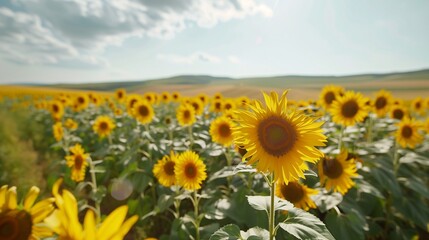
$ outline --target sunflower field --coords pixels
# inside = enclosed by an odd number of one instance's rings
[[[249,239],[429,239],[429,98],[397,99],[389,91],[381,90],[370,96],[328,84],[314,100],[291,101],[287,95],[288,91],[261,93],[261,100],[245,97],[228,98],[219,93],[214,95],[182,96],[180,92],[134,94],[118,88],[115,93],[5,86],[0,89],[0,239],[161,239],[208,239],[212,240]],[[26,158],[21,162],[10,159]]]

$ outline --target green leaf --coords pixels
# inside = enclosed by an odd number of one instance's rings
[[[262,210],[266,211],[267,215],[269,213],[271,201],[270,196],[247,196],[248,201],[249,203],[254,209],[258,210]],[[274,202],[274,207],[275,211],[282,210],[288,210],[293,209],[293,204],[285,200],[275,197]]]
[[[242,239],[253,240],[262,240],[269,239],[269,232],[265,229],[257,227],[252,228],[248,229],[248,231],[244,232],[245,231],[240,231],[240,234]]]
[[[155,209],[159,212],[163,212],[164,211],[172,205],[174,201],[174,196],[164,194],[160,196],[157,203],[157,208]]]
[[[313,215],[307,212],[297,208],[293,208],[295,209],[289,211],[287,220],[284,222],[279,224],[281,228],[290,234],[299,239],[310,239],[329,240],[334,238],[329,231],[323,222],[319,219]]]
[[[252,166],[245,163],[241,163],[237,165],[234,170],[234,174],[242,172],[245,173],[245,172],[249,173],[249,172],[251,173],[256,172],[256,169],[252,167]]]
[[[322,189],[320,191],[321,194],[315,196],[313,199],[315,203],[318,207],[321,212],[323,213],[333,208],[342,202],[343,198],[343,196],[339,193],[332,193],[328,194],[328,192],[326,190]]]
[[[229,224],[216,231],[210,238],[210,240],[231,240],[240,239],[240,229],[237,225],[231,224]]]
[[[423,207],[428,205],[419,199],[411,197],[398,197],[393,199],[393,205],[395,208],[397,210],[404,216],[419,226],[423,229],[426,229],[429,222],[429,210],[427,207]]]
[[[365,224],[357,213],[352,211],[346,214],[342,214],[338,215],[332,212],[329,212],[324,221],[327,227],[333,236],[337,239],[360,240],[365,238],[364,231],[362,227]]]

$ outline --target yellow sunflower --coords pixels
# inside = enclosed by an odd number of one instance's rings
[[[420,115],[424,115],[425,111],[425,108],[423,99],[420,97],[418,97],[414,99],[411,104],[412,110],[416,113]]]
[[[102,138],[103,138],[111,134],[112,130],[116,127],[114,122],[110,117],[106,115],[102,115],[97,117],[92,127],[93,127],[94,132],[95,132]]]
[[[167,103],[171,101],[171,96],[169,92],[163,92],[161,95],[161,100],[163,103]]]
[[[138,102],[142,100],[141,96],[136,94],[131,94],[127,96],[127,101],[126,108],[127,106],[127,111],[130,116],[134,116],[134,105]]]
[[[61,119],[64,114],[64,108],[63,104],[59,101],[52,101],[50,105],[50,111],[53,118],[58,121],[59,120]]]
[[[151,92],[148,92],[143,94],[143,99],[144,99],[151,104],[155,104],[157,100],[157,95],[155,93]]]
[[[316,208],[314,201],[309,197],[318,193],[318,190],[312,189],[296,181],[292,181],[287,184],[283,182],[277,182],[276,190],[275,194],[279,197],[284,199],[292,203],[295,207],[300,208],[307,211],[311,208]]]
[[[154,111],[151,105],[148,101],[142,100],[140,101],[138,101],[134,106],[134,115],[135,117],[140,123],[145,124],[151,123],[154,117]]]
[[[425,119],[427,120],[424,122],[424,129],[428,135],[429,133],[429,117]]]
[[[396,132],[396,141],[404,148],[408,147],[413,149],[417,145],[421,143],[423,141],[424,137],[419,133],[419,129],[423,126],[422,125],[421,123],[407,117],[405,117],[402,121],[397,124],[398,128]]]
[[[181,96],[179,92],[173,92],[171,96],[172,96],[173,101],[177,101],[176,102],[180,100]]]
[[[367,109],[365,102],[365,98],[360,93],[356,93],[352,91],[347,91],[342,97],[338,97],[332,104],[329,110],[333,117],[333,121],[339,124],[346,126],[352,126],[356,124],[356,122],[362,122],[367,115],[368,114]]]
[[[118,102],[124,102],[126,98],[126,90],[122,88],[121,89],[117,89],[115,92],[115,98],[116,98]]]
[[[190,102],[190,103],[194,109],[195,110],[195,114],[197,115],[201,115],[203,113],[204,107],[204,103],[198,98],[192,98]]]
[[[188,150],[179,155],[177,161],[175,165],[174,170],[176,177],[177,184],[181,186],[190,191],[200,189],[202,183],[207,177],[206,170],[206,166],[196,153],[192,151]]]
[[[73,120],[74,119],[69,118],[67,119],[66,120],[64,126],[69,129],[72,130],[76,130],[78,127],[78,123]]]
[[[406,108],[401,105],[393,105],[391,108],[390,113],[390,117],[393,119],[402,120],[403,118],[408,116],[408,112]]]
[[[52,236],[53,232],[42,223],[54,210],[54,198],[47,198],[36,203],[36,200],[41,190],[35,186],[31,187],[23,201],[23,204],[18,204],[16,187],[9,187],[5,185],[0,188],[0,239],[20,239],[25,240],[29,239],[34,240],[46,237]]]
[[[223,99],[223,95],[219,92],[218,92],[214,94],[213,99],[219,99],[219,100]]]
[[[57,208],[52,215],[45,219],[45,223],[58,235],[59,239],[88,240],[119,240],[123,239],[128,232],[138,219],[138,216],[135,215],[125,220],[128,210],[128,206],[124,205],[117,208],[106,217],[101,223],[97,221],[101,218],[96,218],[94,212],[91,210],[87,210],[83,222],[83,226],[79,221],[79,212],[77,201],[73,194],[67,190],[63,190],[61,195],[58,193],[59,185],[62,181],[57,181],[54,186],[53,191]]]
[[[293,111],[288,112],[287,105],[286,90],[279,100],[277,93],[273,92],[269,95],[264,93],[265,103],[265,107],[258,101],[251,105],[249,110],[241,110],[237,111],[238,119],[237,117],[238,127],[234,128],[233,133],[236,145],[242,146],[248,151],[242,160],[249,159],[248,164],[258,163],[256,167],[259,171],[266,172],[274,172],[275,180],[279,179],[283,182],[295,181],[300,178],[304,178],[303,169],[304,161],[316,163],[324,154],[315,146],[325,146],[326,136],[323,135],[321,127],[324,122],[315,122],[315,119],[307,117],[301,113]]]
[[[344,88],[334,85],[328,85],[323,88],[321,93],[319,99],[320,104],[326,109],[329,109],[332,104],[336,99],[344,94]]]
[[[204,106],[208,103],[208,100],[209,98],[206,94],[202,93],[200,94],[198,94],[197,98],[200,99]]]
[[[379,90],[381,91],[377,92],[376,97],[374,101],[374,109],[378,117],[384,117],[387,112],[389,111],[389,108],[392,103],[392,98],[391,93],[384,90]]]
[[[72,168],[71,171],[71,179],[77,182],[83,181],[85,177],[86,168],[88,165],[87,159],[89,158],[89,154],[85,152],[81,145],[80,144],[77,144],[69,149],[71,154],[66,156],[66,162],[68,167]]]
[[[61,141],[62,137],[63,139],[64,132],[63,127],[61,122],[56,122],[53,126],[53,132],[54,138],[55,138],[57,142]]]
[[[222,100],[216,99],[211,102],[211,106],[210,110],[213,112],[217,113],[222,111]]]
[[[192,125],[196,120],[194,107],[193,109],[192,105],[186,104],[181,104],[178,108],[176,113],[176,117],[178,121],[181,126],[185,126]]]
[[[158,180],[160,184],[166,187],[169,187],[176,184],[176,178],[174,170],[175,169],[175,165],[177,161],[177,157],[173,151],[171,151],[170,155],[165,156],[154,165],[153,172],[154,175]]]
[[[89,103],[89,97],[85,94],[80,94],[75,98],[74,105],[74,110],[76,111],[80,111],[87,108],[87,107]]]
[[[236,109],[236,102],[232,99],[227,98],[229,99],[224,99],[222,105],[222,111],[230,111]]]
[[[248,104],[251,102],[249,98],[245,96],[241,96],[235,101],[237,101],[237,105],[242,108],[247,108]]]
[[[318,166],[318,170],[321,184],[324,185],[327,190],[332,190],[335,192],[339,192],[343,195],[346,194],[349,189],[355,185],[355,184],[351,178],[358,176],[356,167],[355,160],[351,159],[347,160],[348,155],[347,151],[343,149],[338,156],[334,157],[325,157],[319,162]]]
[[[232,144],[233,138],[232,130],[234,125],[232,121],[228,118],[224,116],[221,116],[212,121],[212,122],[210,126],[210,134],[212,138],[213,142],[215,142],[221,144],[226,147],[230,146]]]

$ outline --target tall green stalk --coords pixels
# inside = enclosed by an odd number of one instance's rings
[[[273,240],[275,236],[275,228],[274,230],[275,222],[275,208],[274,204],[275,194],[275,187],[274,174],[272,173],[271,172],[270,183],[271,190],[270,195],[270,203],[269,222],[269,228],[270,240]]]

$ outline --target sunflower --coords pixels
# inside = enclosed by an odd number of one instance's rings
[[[61,194],[58,193],[59,185],[62,181],[58,181],[54,184],[53,193],[57,207],[53,214],[45,220],[45,223],[58,235],[59,239],[88,240],[96,239],[99,240],[123,239],[128,232],[138,219],[138,216],[135,215],[126,220],[125,219],[129,208],[125,205],[121,206],[117,208],[106,217],[103,222],[96,222],[101,218],[96,218],[94,212],[91,210],[87,210],[84,219],[83,225],[79,222],[78,211],[78,205],[76,199],[70,191],[64,189]]]
[[[205,94],[203,93],[199,94],[198,94],[197,98],[200,99],[204,106],[205,105],[209,102],[208,101],[209,97]]]
[[[181,154],[180,154],[175,165],[174,170],[176,176],[177,184],[183,187],[188,190],[197,190],[201,188],[201,184],[207,177],[206,170],[206,166],[196,153],[192,151],[188,150]]]
[[[248,164],[253,164],[257,162],[256,168],[260,171],[265,172],[274,172],[275,180],[279,179],[283,182],[295,181],[304,176],[302,167],[305,161],[311,162],[315,162],[324,155],[322,152],[314,147],[319,146],[325,146],[326,138],[322,133],[321,126],[324,122],[313,122],[316,120],[294,111],[287,112],[287,91],[285,91],[279,101],[277,93],[272,92],[270,96],[264,93],[265,103],[265,107],[257,100],[254,105],[250,105],[250,110],[241,110],[237,111],[239,126],[233,129],[233,133],[236,145],[242,146],[248,151],[242,159],[249,159]]]
[[[332,104],[336,99],[344,94],[344,88],[334,85],[326,85],[322,90],[319,101],[321,104],[325,109],[329,109]]]
[[[154,111],[151,105],[148,101],[144,100],[141,100],[134,105],[134,115],[135,117],[140,123],[145,124],[151,123],[153,119],[155,114],[154,115]]]
[[[173,101],[177,101],[176,102],[180,100],[181,96],[179,92],[173,92],[171,96],[172,96]]]
[[[318,193],[318,190],[312,189],[296,181],[292,181],[287,184],[283,182],[277,182],[276,191],[277,196],[290,202],[296,207],[307,211],[311,208],[316,208],[314,201],[309,197]]]
[[[162,96],[160,97],[162,102],[165,103],[167,103],[171,101],[171,96],[169,92],[164,92],[160,95]]]
[[[211,104],[211,109],[209,109],[213,112],[217,113],[222,111],[222,100],[216,99],[212,101]]]
[[[57,120],[61,119],[64,114],[64,108],[63,104],[59,101],[52,101],[50,105],[50,110],[52,117],[56,120]]]
[[[176,113],[176,117],[178,121],[181,126],[185,126],[192,125],[196,120],[195,115],[195,111],[192,105],[186,104],[181,104],[178,108]]]
[[[177,157],[173,151],[171,151],[170,154],[165,156],[154,165],[153,172],[154,175],[158,180],[160,184],[166,187],[169,187],[176,184],[176,178],[174,170],[175,169],[175,165],[177,161]]]
[[[47,198],[36,203],[36,200],[40,192],[40,189],[34,186],[30,188],[24,200],[22,205],[18,205],[16,187],[9,187],[7,185],[0,187],[0,239],[31,239],[33,240],[42,238],[52,236],[53,232],[42,223],[54,210],[54,198]]]
[[[392,102],[392,98],[391,93],[384,90],[379,90],[381,91],[377,92],[376,97],[374,101],[374,109],[378,117],[384,117],[387,112],[389,111],[389,108]]]
[[[84,180],[85,176],[86,168],[88,165],[87,159],[89,158],[89,154],[84,151],[80,144],[76,144],[75,146],[71,147],[70,148],[71,155],[68,155],[64,158],[66,158],[66,162],[68,167],[72,168],[71,173],[71,179],[77,182]]]
[[[103,138],[111,134],[112,130],[116,127],[114,122],[110,117],[106,115],[102,115],[97,117],[92,127],[93,127],[94,132],[95,132],[102,138]]]
[[[236,102],[232,99],[224,99],[223,102],[222,107],[222,111],[228,111],[236,109]]]
[[[404,148],[409,147],[413,149],[418,144],[422,142],[424,138],[423,137],[418,131],[422,126],[422,124],[421,123],[407,117],[405,117],[402,121],[397,124],[398,128],[396,132],[396,141]]]
[[[240,96],[236,101],[237,101],[237,105],[242,108],[247,108],[248,104],[250,103],[250,99],[248,97],[244,96]]]
[[[411,105],[413,111],[420,115],[424,115],[425,111],[424,102],[422,98],[420,97],[415,98],[412,102]]]
[[[425,122],[424,124],[424,128],[427,134],[429,134],[429,117],[428,117]]]
[[[69,129],[72,130],[76,130],[78,127],[78,123],[73,120],[74,119],[69,118],[67,119],[66,120],[64,126]]]
[[[343,149],[338,156],[334,157],[325,157],[319,162],[318,167],[318,171],[321,183],[325,185],[326,190],[332,190],[335,192],[339,192],[343,195],[352,187],[355,185],[351,177],[358,177],[355,161],[351,159],[347,160],[348,155],[347,151]]]
[[[233,139],[232,130],[233,126],[234,126],[232,121],[228,118],[224,116],[221,116],[212,121],[211,125],[210,126],[210,134],[212,138],[213,142],[215,142],[221,144],[226,147],[230,146],[232,143]]]
[[[116,98],[118,102],[124,102],[126,98],[126,90],[122,88],[118,89],[115,92],[115,98]]]
[[[360,93],[356,93],[352,91],[347,91],[342,97],[338,97],[338,99],[333,102],[329,110],[333,117],[333,121],[339,124],[346,126],[352,126],[356,124],[356,122],[362,122],[367,115],[367,108],[365,104],[365,99]]]
[[[132,94],[127,96],[127,103],[126,105],[128,114],[131,116],[134,116],[134,105],[138,102],[142,100],[141,96],[140,96],[136,94]]]
[[[223,95],[219,92],[218,92],[214,94],[213,99],[223,100],[221,99],[223,99]]]
[[[201,115],[203,113],[204,107],[204,103],[198,98],[195,98],[191,99],[190,103],[194,109],[195,110],[195,114],[197,115]]]
[[[143,94],[143,99],[144,99],[151,104],[155,104],[157,100],[157,95],[155,93],[151,92],[148,92]]]
[[[63,127],[61,122],[56,122],[53,126],[53,132],[54,138],[55,138],[57,142],[61,141],[62,137],[63,139],[64,132]]]
[[[74,110],[76,111],[80,111],[87,108],[87,107],[89,103],[89,99],[87,95],[85,94],[80,94],[75,98],[74,105]]]
[[[393,105],[391,108],[390,113],[390,117],[393,119],[401,120],[408,115],[407,109],[401,105]]]

